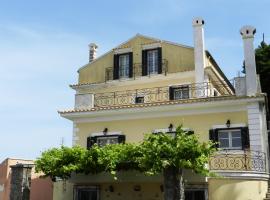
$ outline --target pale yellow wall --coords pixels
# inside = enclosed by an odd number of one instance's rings
[[[96,89],[92,88],[87,88],[79,89],[78,92],[81,93],[103,93],[119,91],[123,91],[139,89],[147,88],[166,87],[171,85],[190,84],[194,82],[194,77],[187,77],[185,78],[171,78],[160,80],[158,80],[154,82],[147,82],[139,80],[133,81],[132,84],[117,84],[113,83],[105,84],[105,85],[101,87],[97,87]],[[148,79],[150,78],[146,77],[144,78]]]
[[[165,43],[161,43],[162,51],[162,59],[166,59],[168,62],[168,73],[173,73],[177,72],[194,70],[194,53],[193,49],[171,44]],[[113,67],[113,57],[114,53],[112,51],[83,68],[79,72],[79,84],[84,83],[100,83],[105,82],[105,69],[109,67]],[[133,39],[127,43],[123,44],[120,48],[132,48],[133,54],[133,63],[142,63],[142,45],[149,44],[157,42],[156,40],[152,40],[141,36],[138,36]]]
[[[101,198],[99,199],[106,200],[155,200],[159,200],[163,199],[163,194],[160,189],[160,184],[154,183],[126,183],[118,183],[116,184],[112,184],[114,188],[114,192],[110,192],[108,189],[111,184],[102,184],[100,187],[101,191]],[[135,185],[140,185],[141,187],[141,191],[134,191],[134,189],[133,189]]]
[[[53,183],[53,200],[73,200],[73,184],[67,181],[65,183],[62,181],[58,181]]]
[[[196,132],[199,136],[202,141],[207,141],[209,138],[209,129],[211,129],[212,125],[220,125],[225,124],[228,119],[230,119],[231,123],[247,123],[247,119],[246,112],[234,112],[232,113],[226,113],[208,114],[187,116],[167,117],[159,118],[155,118],[132,120],[103,122],[89,123],[78,123],[77,126],[79,130],[77,134],[79,138],[77,144],[86,147],[86,141],[88,136],[92,133],[101,132],[107,127],[109,131],[122,131],[126,136],[126,142],[138,142],[142,140],[144,133],[151,133],[155,129],[167,128],[171,122],[173,125],[183,124],[184,127],[191,128]]]
[[[225,179],[209,179],[209,200],[263,200],[265,197],[267,190],[267,185],[268,187],[267,181],[249,180],[241,180],[229,179],[223,178]]]

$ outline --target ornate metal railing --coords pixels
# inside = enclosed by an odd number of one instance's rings
[[[138,77],[141,77],[142,75],[142,67],[143,69],[142,63],[134,63],[133,66],[133,74],[132,78],[134,78],[134,79]],[[105,82],[112,80],[113,80],[113,67],[110,67],[105,69]],[[168,71],[168,61],[165,59],[163,59],[162,62],[162,74],[167,75]],[[147,73],[147,76],[151,76],[152,75],[156,73],[151,73],[149,70]]]
[[[172,92],[168,86],[164,87],[147,88],[141,89],[129,90],[104,93],[98,93],[94,95],[95,97],[94,101],[96,107],[108,106],[129,105],[139,103],[152,103],[169,101],[174,100],[184,99],[201,98],[219,96],[226,96],[233,95],[233,91],[226,84],[210,82],[205,83],[197,84],[190,84],[182,85],[182,91],[177,91],[183,93],[182,97],[175,99],[169,97],[171,96],[170,91]]]
[[[209,169],[212,170],[222,170],[241,171],[251,171],[262,172],[266,172],[266,155],[264,152],[256,151],[237,151],[227,150],[229,151],[225,151],[219,152],[215,155],[210,158],[209,165]]]

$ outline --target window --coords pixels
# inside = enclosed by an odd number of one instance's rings
[[[229,129],[227,130],[220,130],[218,131],[218,135],[219,147],[225,149],[242,149],[241,131],[240,129]]]
[[[213,129],[209,130],[209,137],[212,141],[217,143],[216,147],[218,148],[225,149],[248,149],[249,147],[249,138],[248,127],[237,127],[233,128],[223,128]]]
[[[189,86],[172,86],[174,87],[170,87],[170,92],[169,90],[170,96],[170,100],[188,99],[190,95],[189,94]]]
[[[158,51],[156,48],[155,50],[151,50],[147,51],[147,66],[149,74],[157,74],[158,72]]]
[[[111,144],[125,143],[125,135],[117,134],[109,135],[109,134],[107,135],[103,135],[91,136],[87,138],[87,147],[88,149],[92,147],[95,144],[102,147],[103,146]]]
[[[207,199],[205,197],[205,191],[203,190],[185,190],[185,200],[203,200]]]
[[[75,200],[99,200],[99,188],[95,186],[87,186],[89,187],[85,186],[86,187],[82,186],[78,186],[76,187],[75,188]]]
[[[133,53],[131,52],[123,54],[115,54],[114,57],[113,75],[113,80],[115,80],[123,78],[129,78],[133,77]]]
[[[135,101],[136,104],[140,103],[144,103],[144,97],[137,97],[136,96]]]
[[[144,76],[154,74],[161,74],[162,72],[162,48],[160,47],[153,49],[147,49],[142,51],[142,76]]]
[[[110,144],[117,144],[118,142],[118,137],[116,136],[106,137],[107,136],[103,137],[99,137],[97,138],[97,142],[95,142],[99,145],[97,146],[104,146]]]
[[[123,54],[125,55],[120,55],[119,58],[119,77],[122,78],[128,78],[129,76],[129,55],[127,54]]]

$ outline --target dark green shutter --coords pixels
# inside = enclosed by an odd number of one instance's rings
[[[241,135],[242,145],[242,149],[248,149],[250,146],[249,134],[248,127],[242,127],[241,130]]]
[[[118,138],[118,143],[125,143],[125,138],[126,140],[125,135],[119,135]]]
[[[157,47],[158,53],[158,74],[161,74],[162,72],[162,49],[160,46],[158,49]]]
[[[216,143],[215,147],[218,148],[219,146],[218,141],[219,143],[218,138],[218,133],[217,129],[210,129],[209,132],[209,139],[214,142],[216,142]]]
[[[92,136],[88,137],[87,138],[87,149],[89,149],[96,143],[97,139],[96,137],[90,137]]]
[[[114,61],[113,74],[113,78],[114,80],[119,79],[119,55],[114,55]]]
[[[174,88],[173,87],[169,87],[169,100],[174,100]]]
[[[129,54],[129,77],[132,78],[133,76],[133,54],[131,51]]]
[[[148,74],[147,59],[147,50],[143,50],[142,53],[142,76],[146,76]]]

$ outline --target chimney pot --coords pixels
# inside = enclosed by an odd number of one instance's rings
[[[94,43],[91,43],[87,46],[89,46],[89,62],[91,62],[96,59],[96,54],[98,46]]]

